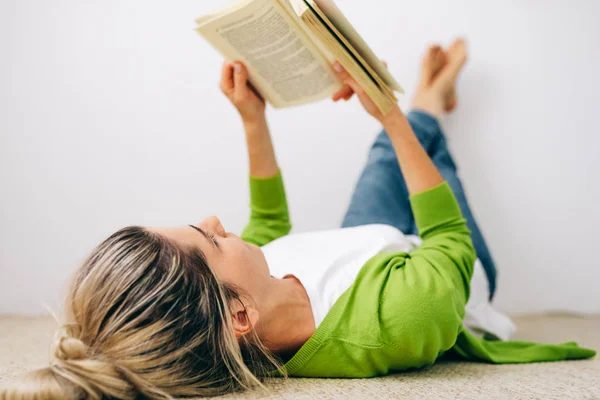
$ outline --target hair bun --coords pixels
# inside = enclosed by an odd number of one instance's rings
[[[86,358],[88,351],[88,347],[79,339],[72,337],[61,337],[55,350],[55,354],[56,358],[64,361],[73,360],[77,360]]]

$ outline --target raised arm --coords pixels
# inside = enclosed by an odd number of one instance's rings
[[[384,116],[375,105],[365,92],[343,68],[340,63],[335,63],[334,67],[340,79],[347,85],[333,97],[334,101],[344,98],[349,99],[353,94],[357,95],[366,111],[383,125],[393,145],[410,194],[413,195],[432,188],[442,183],[444,180],[434,164],[416,137],[399,106],[396,104],[391,112]]]
[[[265,113],[265,102],[249,83],[247,70],[242,63],[225,63],[222,68],[221,89],[237,109],[241,117],[244,127],[249,160],[251,211],[250,220],[241,236],[243,240],[261,246],[289,233],[291,227],[284,185],[282,177],[277,163],[274,149]]]
[[[453,193],[420,143],[400,108],[396,105],[390,113],[384,117],[364,91],[338,63],[334,67],[339,76],[358,97],[366,111],[382,123],[392,143],[411,198],[411,204],[419,232],[424,241],[420,247],[410,255],[414,259],[423,259],[423,265],[428,265],[439,271],[435,276],[443,284],[447,284],[455,289],[458,300],[463,306],[469,295],[469,284],[473,270],[475,254],[469,231],[462,216]]]

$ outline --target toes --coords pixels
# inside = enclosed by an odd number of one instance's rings
[[[438,56],[442,49],[440,45],[433,45],[428,48],[426,53],[423,59],[423,67],[428,69],[432,71],[434,67]]]
[[[452,112],[457,106],[457,98],[455,88],[456,81],[467,59],[467,54],[466,41],[460,37],[450,45],[446,52],[438,45],[434,45],[429,47],[423,59],[422,68],[421,81],[419,85],[421,90],[430,90],[436,93],[443,105],[444,112]]]
[[[433,62],[433,74],[432,78],[434,78],[443,68],[446,65],[447,61],[447,57],[445,52],[440,48],[435,54]]]
[[[441,46],[437,45],[431,45],[427,50],[422,62],[421,83],[426,85],[430,83],[433,77],[437,71],[439,60],[439,53],[443,52]]]
[[[463,39],[456,39],[446,52],[447,62],[435,80],[434,85],[439,85],[444,91],[453,87],[467,59],[466,41]]]
[[[463,65],[467,58],[467,49],[466,40],[462,38],[458,38],[450,45],[447,51],[448,59],[449,57],[450,62],[457,63]]]
[[[463,38],[456,38],[451,44],[448,49],[450,51],[455,51],[462,50],[466,49],[466,40]]]

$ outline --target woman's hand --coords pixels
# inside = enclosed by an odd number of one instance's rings
[[[236,108],[245,124],[255,122],[264,119],[266,105],[264,100],[252,86],[248,80],[248,72],[246,67],[241,62],[237,61],[235,63],[225,62],[222,68],[222,75],[220,85],[222,91]]]
[[[333,96],[333,100],[337,101],[342,98],[349,100],[353,94],[357,95],[366,111],[382,123],[394,147],[400,167],[404,177],[410,194],[417,194],[441,184],[444,180],[426,152],[415,135],[410,124],[396,103],[391,112],[384,117],[374,103],[365,92],[339,63],[334,63],[334,69],[345,85],[340,91]]]
[[[355,94],[357,95],[364,109],[372,116],[384,125],[390,120],[402,114],[402,112],[397,104],[395,104],[391,112],[385,116],[381,113],[379,109],[364,90],[344,68],[339,62],[334,62],[333,67],[339,77],[344,83],[344,87],[331,98],[336,102],[342,98],[347,101]]]
[[[223,92],[237,109],[243,121],[249,159],[249,171],[251,176],[257,178],[268,178],[276,175],[279,171],[265,113],[265,101],[254,89],[248,81],[248,71],[242,63],[238,62],[233,63],[225,62],[223,66],[220,87]]]

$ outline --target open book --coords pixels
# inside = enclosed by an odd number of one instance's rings
[[[343,86],[332,68],[333,61],[337,60],[366,92],[385,116],[397,101],[393,91],[404,93],[402,88],[353,27],[331,0],[242,0],[223,10],[197,19],[197,31],[205,38],[229,61],[241,60],[247,66],[251,85],[271,104],[277,108],[300,105],[330,97]]]

